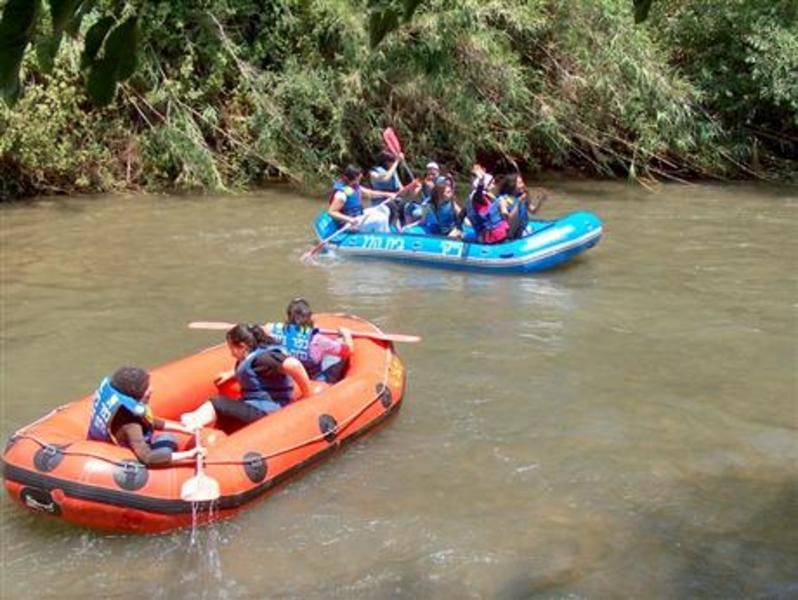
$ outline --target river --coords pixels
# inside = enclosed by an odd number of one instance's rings
[[[140,195],[41,199],[0,206],[1,271],[0,434],[4,437],[58,405],[88,393],[101,378],[122,364],[154,366],[221,341],[220,332],[188,330],[191,320],[276,320],[292,296],[304,295],[316,310],[347,311],[374,321],[386,330],[420,334],[424,343],[399,348],[408,369],[408,389],[398,418],[231,520],[191,533],[133,536],[85,530],[21,510],[3,491],[0,507],[1,593],[2,598],[606,598],[785,598],[798,596],[798,462],[796,221],[798,190],[757,185],[662,186],[655,193],[616,182],[558,182],[541,216],[550,218],[578,208],[592,210],[606,221],[603,241],[565,268],[533,276],[490,276],[330,258],[306,266],[298,258],[313,244],[309,223],[324,203],[280,190],[218,197]]]

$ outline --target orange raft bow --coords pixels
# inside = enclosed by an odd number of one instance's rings
[[[93,397],[89,396],[63,406],[11,436],[3,456],[3,475],[6,488],[13,499],[31,510],[50,514],[79,525],[130,532],[158,532],[192,525],[192,503],[181,499],[181,486],[196,474],[194,461],[150,469],[137,462],[130,449],[86,439]],[[405,368],[390,342],[358,337],[344,379],[228,435],[218,429],[204,428],[200,437],[207,450],[204,472],[219,483],[220,493],[211,510],[197,512],[199,523],[231,517],[251,502],[272,490],[276,485],[332,453],[339,446],[368,431],[396,412],[404,396]],[[152,370],[153,396],[150,402],[156,415],[175,420],[220,392],[214,383],[218,374],[233,367],[233,359],[224,343]],[[347,327],[380,332],[376,326],[356,317],[321,314],[313,316],[319,326],[327,328]]]

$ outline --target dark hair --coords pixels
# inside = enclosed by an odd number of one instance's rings
[[[149,386],[150,376],[148,372],[143,369],[136,367],[126,366],[120,368],[112,374],[110,384],[118,391],[137,400],[141,400],[144,396]]]
[[[362,170],[360,166],[354,164],[350,164],[346,166],[343,172],[343,178],[350,182],[355,180],[359,176],[362,174]]]
[[[287,323],[302,324],[308,322],[313,327],[312,315],[312,311],[308,302],[303,297],[298,297],[291,300],[288,305],[286,310],[287,318]]]
[[[378,156],[377,160],[379,165],[386,169],[397,159],[391,152],[387,151],[382,151]]]
[[[452,178],[447,175],[445,176],[438,176],[435,180],[431,195],[431,202],[438,208],[444,199],[443,194],[448,184],[454,193],[454,186]]]
[[[515,195],[517,181],[520,176],[520,173],[511,173],[504,177],[498,193],[498,195]]]
[[[235,344],[244,344],[251,350],[259,346],[275,344],[276,340],[267,334],[261,326],[256,324],[247,324],[239,323],[226,332],[226,341]]]

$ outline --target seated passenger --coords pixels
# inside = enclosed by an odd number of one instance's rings
[[[441,235],[456,238],[462,235],[457,223],[462,221],[460,215],[462,211],[455,198],[452,180],[445,176],[438,176],[435,183],[430,202],[426,205],[422,225],[427,233],[435,235]]]
[[[529,216],[537,212],[547,196],[542,188],[527,189],[524,181],[520,174],[516,173],[505,176],[496,199],[500,204],[500,210],[509,223],[508,239],[517,239],[523,236],[529,222]]]
[[[385,193],[361,187],[360,183],[363,176],[362,169],[355,165],[348,165],[344,171],[340,179],[336,181],[330,195],[328,213],[340,227],[345,226],[360,232],[381,232],[386,233],[390,231],[389,225],[391,212],[390,208],[385,202],[364,210],[361,198],[386,197]],[[386,198],[393,199],[396,194],[388,194]]]
[[[476,168],[475,178],[476,186],[472,191],[467,202],[465,212],[479,242],[487,244],[499,243],[506,240],[509,228],[509,224],[502,214],[500,208],[500,203],[493,199],[487,189],[492,184],[492,177],[483,171],[479,174]]]
[[[347,360],[353,348],[351,333],[347,328],[340,328],[341,340],[319,333],[312,320],[312,312],[308,302],[303,298],[295,298],[288,304],[286,323],[267,323],[264,328],[271,336],[285,347],[289,354],[299,360],[313,380],[326,382],[332,384],[341,380],[347,365]]]
[[[226,333],[226,341],[231,354],[236,360],[234,375],[241,389],[241,399],[237,400],[221,395],[210,399],[217,414],[242,423],[250,423],[282,408],[291,402],[295,384],[300,388],[302,397],[310,394],[310,382],[305,370],[297,359],[289,356],[283,347],[279,345],[258,325],[237,324]]]
[[[430,201],[433,189],[434,189],[436,180],[440,175],[440,168],[437,162],[432,161],[426,164],[426,171],[420,192],[421,196],[421,204],[426,204]]]
[[[191,434],[194,432],[179,423],[156,417],[148,405],[151,393],[149,372],[137,367],[121,367],[109,378],[104,378],[95,394],[87,439],[107,442],[130,448],[138,460],[145,465],[163,465],[193,457],[198,453],[197,449],[179,452],[176,436],[167,433],[158,435],[154,434],[154,430],[168,430]]]

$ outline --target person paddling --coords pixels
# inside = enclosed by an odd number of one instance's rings
[[[102,441],[130,448],[138,460],[145,465],[164,465],[195,457],[199,450],[195,448],[190,450],[178,452],[177,438],[172,433],[155,434],[155,430],[168,430],[190,434],[194,434],[192,430],[179,423],[156,417],[149,406],[149,400],[152,393],[149,373],[142,368],[127,366],[119,368],[111,377],[104,378],[95,393],[87,438],[91,440]]]
[[[258,325],[249,325],[239,323],[226,332],[226,343],[231,354],[236,360],[234,375],[241,387],[241,399],[237,400],[221,395],[212,398],[211,402],[216,414],[243,423],[250,423],[279,410],[291,402],[295,386],[299,387],[302,396],[307,396],[311,394],[310,382],[304,367]]]
[[[391,212],[389,207],[385,203],[365,209],[362,204],[362,198],[386,197],[384,192],[365,188],[360,185],[363,177],[362,169],[358,165],[350,164],[344,170],[340,178],[335,182],[330,196],[328,213],[340,227],[346,226],[350,229],[366,233],[371,232],[381,232],[386,233],[390,231],[389,225]],[[396,194],[388,194],[387,198],[392,199]]]

